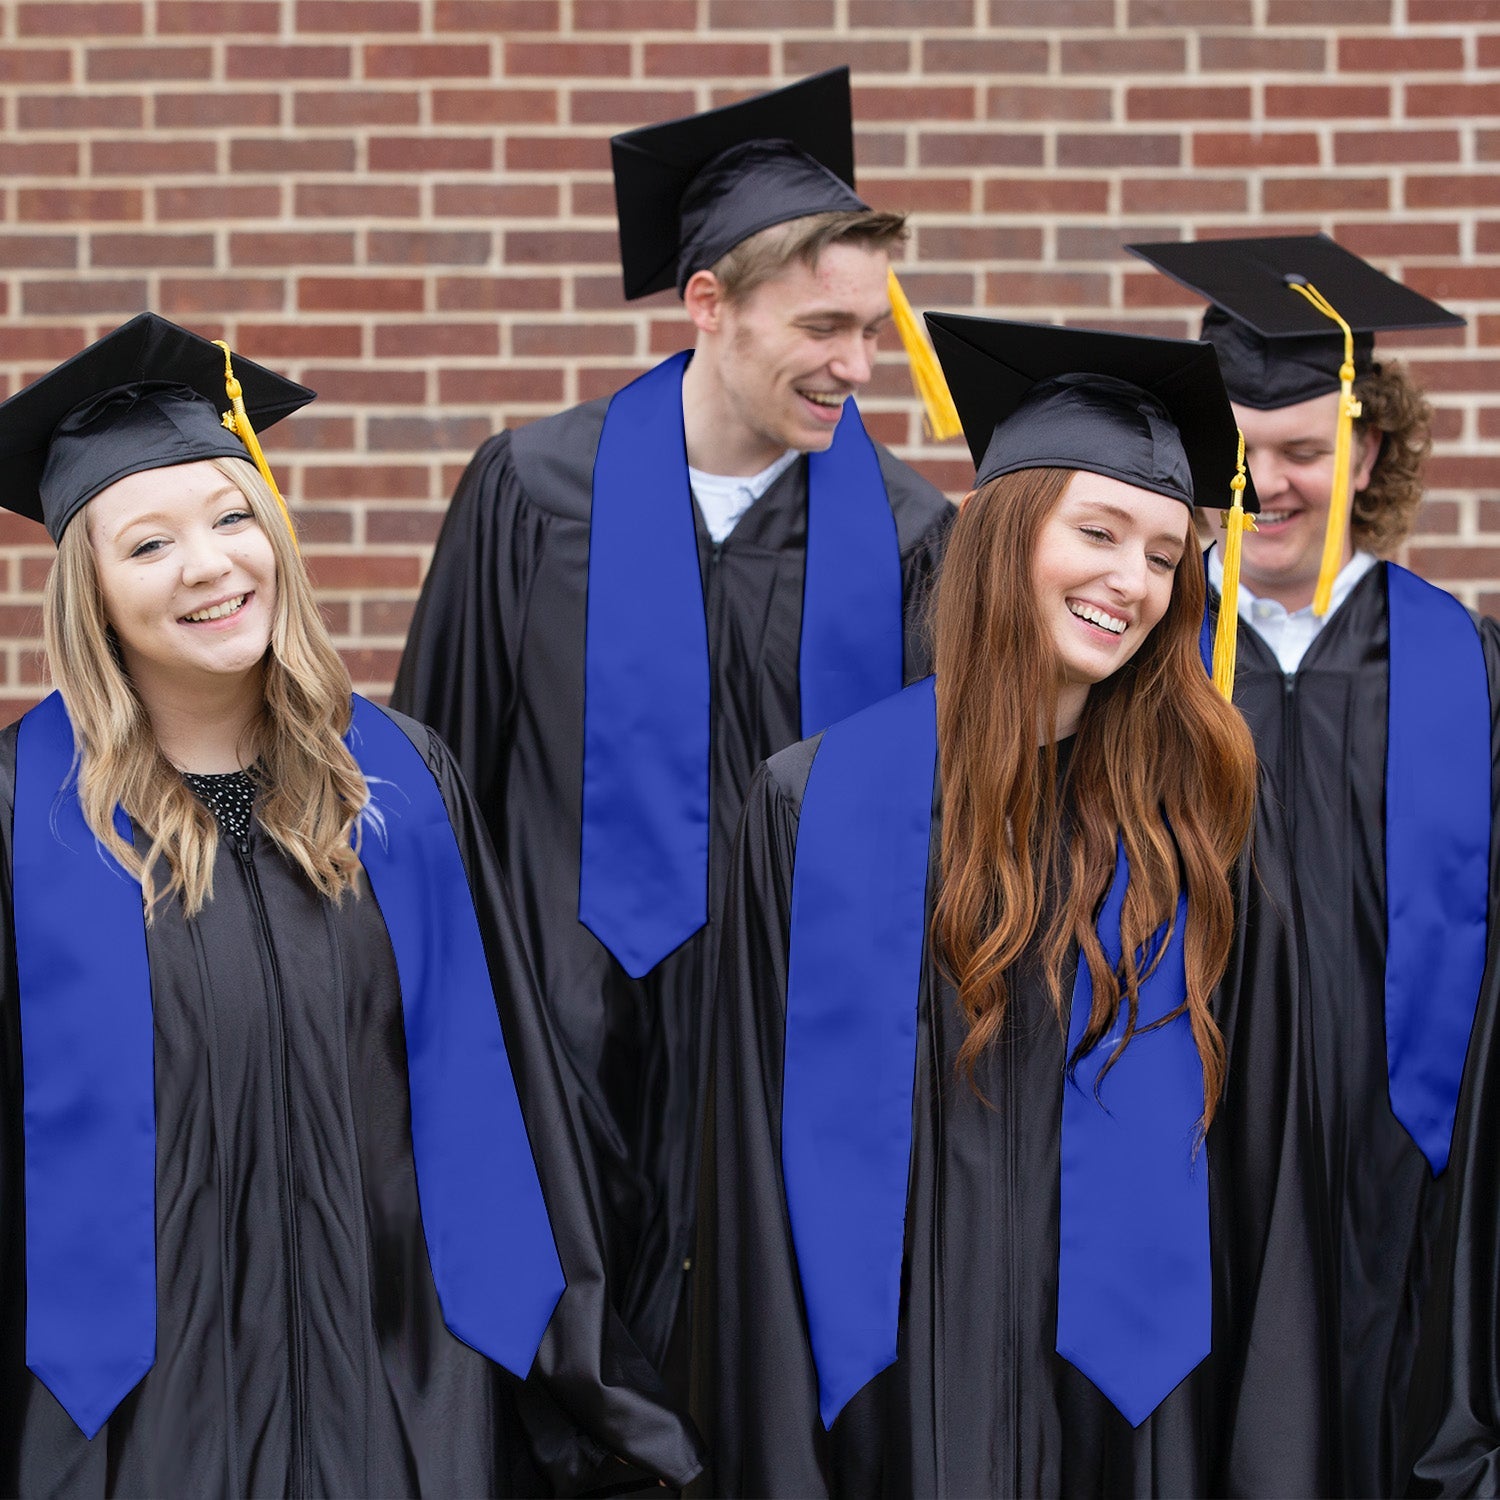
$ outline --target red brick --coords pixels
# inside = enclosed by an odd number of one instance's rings
[[[1173,238],[1177,231],[1175,225],[1147,225],[1137,224],[1129,227],[1089,225],[1061,225],[1056,230],[1056,258],[1065,263],[1088,261],[1119,261],[1122,256],[1123,246],[1136,242],[1154,242]]]
[[[565,397],[562,370],[555,368],[522,368],[510,367],[487,367],[465,370],[440,370],[438,384],[438,401],[443,407],[483,405],[490,406],[505,402],[531,402],[559,405]]]
[[[1320,83],[1285,86],[1267,84],[1265,91],[1265,113],[1269,119],[1284,118],[1309,119],[1368,117],[1385,118],[1391,114],[1391,92],[1386,85],[1333,85]]]
[[[928,123],[942,120],[971,121],[975,118],[976,92],[971,85],[946,87],[859,87],[853,91],[853,110],[856,118],[871,121],[909,121],[917,118]]]
[[[1333,234],[1340,244],[1359,255],[1367,257],[1397,257],[1409,255],[1457,255],[1460,250],[1458,226],[1451,223],[1436,223],[1416,220],[1392,223],[1354,222],[1335,224]],[[1479,225],[1480,244],[1476,247],[1483,251],[1484,224]],[[1491,248],[1500,252],[1500,237]]]
[[[352,49],[345,46],[275,44],[261,43],[247,46],[231,45],[226,49],[226,77],[231,80],[343,79],[353,75]]]
[[[89,341],[84,329],[78,326],[17,327],[0,324],[0,358],[8,361],[39,360],[55,363],[76,353]]]
[[[0,46],[0,84],[40,85],[46,83],[60,83],[69,81],[72,75],[71,54],[63,50],[26,47],[14,48]]]
[[[692,89],[645,89],[571,90],[568,101],[568,117],[573,124],[603,124],[625,127],[692,114],[696,108],[696,97]]]
[[[511,331],[511,353],[518,358],[538,358],[598,355],[629,356],[636,350],[636,329],[629,324],[590,320],[537,324],[516,324]]]
[[[627,44],[588,42],[517,42],[507,40],[504,49],[504,72],[511,76],[574,78],[582,77],[623,79],[631,77],[631,50]]]
[[[565,263],[613,264],[618,256],[618,241],[614,231],[551,229],[547,230],[507,230],[504,234],[503,262],[510,265],[541,265],[552,268]]]
[[[983,132],[921,133],[918,144],[918,160],[921,167],[982,166],[1042,166],[1044,158],[1043,136],[996,130]]]
[[[357,164],[355,143],[352,139],[331,137],[257,137],[236,139],[230,142],[230,167],[233,172],[261,172],[280,175],[304,172],[353,171]]]
[[[1485,581],[1500,575],[1500,549],[1492,547],[1436,546],[1412,545],[1409,554],[1409,565],[1424,578],[1441,581]]]
[[[1180,73],[1186,65],[1185,41],[1177,37],[1112,37],[1108,38],[1064,38],[1061,44],[1061,68],[1063,73],[1100,74],[1129,77],[1152,73]]]
[[[494,146],[490,137],[452,137],[429,135],[372,138],[368,144],[368,170],[401,173],[422,173],[428,171],[491,171],[494,166]]]
[[[1420,176],[1414,173],[1407,175],[1404,188],[1405,208],[1486,207],[1500,205],[1500,176],[1475,174]]]
[[[417,358],[436,355],[461,357],[492,358],[500,355],[498,326],[492,320],[479,323],[415,323],[378,325],[375,330],[375,353],[377,357]]]
[[[362,629],[368,635],[378,637],[394,637],[404,640],[408,632],[414,609],[414,600],[374,599],[367,597],[361,601],[360,612]]]
[[[63,270],[76,268],[78,262],[79,240],[74,235],[40,235],[0,233],[0,269],[47,270]]]
[[[1448,22],[1491,22],[1500,20],[1500,0],[1408,0],[1408,19],[1421,24],[1432,24]]]
[[[355,239],[353,233],[301,232],[278,229],[272,232],[255,233],[239,232],[231,234],[229,240],[230,263],[237,266],[286,267],[313,264],[353,265],[355,258]]]
[[[856,127],[855,136],[855,153],[857,170],[862,173],[869,168],[884,167],[904,167],[908,164],[905,133],[862,130]]]
[[[298,217],[316,219],[326,218],[401,217],[418,218],[421,213],[420,191],[417,185],[397,182],[385,183],[359,181],[347,183],[298,183],[294,190],[294,211]]]
[[[505,150],[505,167],[511,171],[605,171],[609,169],[610,150],[607,138],[600,136],[513,136],[507,140]]]
[[[1492,35],[1480,35],[1477,39],[1477,59],[1480,67],[1492,67],[1500,63],[1500,46],[1496,45],[1498,39]]]
[[[1254,20],[1252,0],[1129,0],[1126,23],[1133,28],[1228,26],[1251,26]]]
[[[320,366],[307,368],[301,373],[303,381],[317,391],[320,399],[332,404],[379,405],[422,405],[427,399],[427,382],[425,372],[365,366],[344,369]]]
[[[154,98],[154,123],[158,128],[234,126],[275,128],[282,123],[282,100],[280,94],[219,91],[206,93],[156,94]]]
[[[257,360],[309,357],[328,358],[358,358],[363,351],[362,328],[356,323],[340,324],[307,322],[277,323],[239,322],[236,346]]]
[[[437,31],[470,31],[499,35],[521,31],[556,31],[559,27],[559,0],[437,0],[434,25]],[[578,13],[585,0],[575,0],[575,26],[581,30],[598,29]],[[662,4],[662,0],[656,0],[653,11]]]
[[[213,267],[215,259],[215,242],[212,234],[109,234],[96,232],[91,237],[91,264],[100,268]]]
[[[214,173],[217,163],[217,146],[211,140],[181,141],[146,138],[95,140],[91,146],[91,165],[94,175],[148,177]]]
[[[40,637],[42,628],[41,606],[30,604],[0,604],[0,631],[8,638],[32,639]],[[0,535],[0,541],[7,545],[35,545],[39,540],[37,523],[6,511],[4,533]]]
[[[307,465],[301,469],[301,493],[306,500],[315,501],[349,499],[383,500],[417,500],[429,498],[431,487],[426,467],[411,465],[384,464],[377,466],[338,464],[329,466]]]
[[[86,94],[50,94],[20,95],[16,100],[18,128],[47,130],[139,129],[144,123],[143,99],[138,95]]]
[[[234,36],[253,33],[275,35],[280,29],[282,7],[281,0],[156,0],[156,28],[159,34],[181,34],[197,36]]]
[[[984,211],[1001,214],[1108,213],[1110,183],[1106,180],[1075,179],[1047,177],[1032,179],[992,179],[984,185]]]
[[[855,76],[865,79],[877,74],[904,74],[911,68],[912,43],[905,39],[841,39],[834,40],[816,40],[789,38],[783,42],[784,65],[789,75],[800,76],[843,65],[848,65]],[[631,15],[637,12],[639,0],[610,0],[608,2],[629,7]],[[575,17],[581,5],[599,0],[575,0]]]
[[[1262,188],[1264,210],[1272,213],[1330,211],[1382,210],[1390,208],[1390,184],[1387,178],[1357,178],[1341,174],[1336,177],[1266,179]]]
[[[1290,71],[1323,71],[1327,64],[1328,49],[1322,37],[1224,34],[1200,36],[1199,41],[1200,68],[1206,72],[1229,72],[1274,73]]]
[[[690,42],[646,42],[643,48],[645,77],[681,77],[697,79],[717,77],[752,79],[768,75],[771,67],[770,47],[766,43],[694,41]],[[603,51],[612,49],[596,48],[590,50]],[[584,71],[595,72],[600,70],[591,68]]]
[[[572,306],[580,312],[629,310],[648,312],[654,309],[681,308],[674,289],[664,290],[631,304],[624,302],[619,270],[615,269],[605,275],[574,272],[570,277],[573,288]]]
[[[421,28],[421,6],[414,0],[360,0],[357,16],[357,31],[364,33],[415,33]],[[352,29],[348,0],[297,0],[295,12],[295,27],[299,34],[332,33],[344,35]]]
[[[414,92],[391,90],[358,90],[342,89],[299,92],[293,100],[293,119],[297,126],[339,126],[369,124],[385,125],[416,124],[420,119],[421,96]]]
[[[969,225],[949,226],[924,224],[917,231],[917,258],[924,262],[937,261],[1040,260],[1042,255],[1042,233],[1040,228],[1021,228],[1005,225]]]
[[[1242,167],[1292,165],[1317,165],[1319,161],[1318,137],[1308,133],[1198,132],[1193,137],[1193,164],[1197,166],[1222,167],[1227,166]]]
[[[1267,0],[1266,24],[1300,26],[1311,24],[1344,27],[1389,25],[1392,20],[1392,0],[1319,0],[1315,11],[1310,10],[1307,0]]]
[[[77,176],[79,169],[79,148],[73,141],[15,142],[0,140],[0,176],[11,178],[18,177],[40,177]]]
[[[1453,266],[1433,267],[1407,265],[1403,279],[1406,284],[1439,301],[1454,299],[1475,299],[1492,300],[1500,298],[1500,266]],[[1494,369],[1500,372],[1500,363]]]
[[[430,545],[437,540],[444,517],[444,509],[432,508],[422,510],[408,509],[378,508],[366,511],[366,542],[373,545]]]
[[[299,413],[277,426],[272,439],[284,452],[346,452],[355,446],[355,424],[352,417]]]
[[[420,567],[416,558],[373,554],[319,554],[307,557],[309,572],[316,587],[332,589],[415,587],[420,581]]]
[[[1150,308],[1200,308],[1203,300],[1170,278],[1160,274],[1143,272],[1137,273],[1127,271],[1122,278],[1122,303],[1125,309]]]
[[[229,185],[203,184],[190,186],[154,186],[153,193],[157,221],[193,221],[279,217],[281,210],[281,189],[270,184],[249,184]]]
[[[1126,89],[1126,118],[1132,120],[1152,120],[1249,119],[1251,109],[1251,93],[1248,87],[1152,87]]]
[[[556,277],[506,277],[440,277],[436,283],[436,308],[440,311],[536,311],[561,309],[561,284]]]
[[[281,279],[254,279],[243,276],[184,278],[162,277],[160,284],[160,312],[179,320],[198,316],[219,317],[227,313],[281,311],[286,301],[286,285]]]
[[[1460,152],[1458,131],[1434,130],[1363,130],[1351,132],[1337,132],[1334,137],[1334,160],[1340,165],[1433,164],[1458,161]]]
[[[482,416],[426,417],[402,416],[398,417],[371,418],[368,424],[370,450],[379,452],[455,450],[468,454],[490,435],[489,423]],[[399,586],[399,579],[372,578],[365,581],[376,586]]]
[[[1342,73],[1367,72],[1397,76],[1420,71],[1444,71],[1461,72],[1464,67],[1464,49],[1461,37],[1425,37],[1404,35],[1399,37],[1363,36],[1345,36],[1338,39],[1338,69]]]
[[[531,182],[514,183],[484,181],[480,182],[438,183],[432,186],[434,213],[440,217],[485,218],[556,217],[559,207],[559,188],[554,184]]]
[[[143,212],[143,196],[139,188],[97,189],[80,188],[48,189],[23,187],[16,191],[17,217],[24,222],[95,222],[115,220],[140,220]]]
[[[828,29],[835,24],[835,0],[708,0],[707,28],[711,31],[745,29],[774,31]],[[651,18],[652,30],[661,28],[661,19],[652,12]]]
[[[394,78],[400,79],[486,77],[492,74],[492,49],[488,43],[469,44],[449,43],[427,44],[401,44],[369,43],[364,46],[364,72],[367,79]]]
[[[1106,121],[1112,117],[1114,103],[1109,89],[1070,86],[996,85],[987,90],[987,113],[990,119],[1013,121],[1069,120],[1074,121]]]
[[[1427,499],[1422,503],[1417,515],[1417,537],[1434,536],[1458,536],[1460,528],[1460,510],[1456,502]],[[1433,479],[1432,464],[1441,460],[1429,460],[1424,476],[1431,483],[1441,483]]]
[[[24,282],[22,286],[21,310],[28,316],[67,316],[74,317],[103,314],[131,315],[149,306],[148,284],[145,277],[127,280],[67,279]]]
[[[848,25],[853,30],[891,28],[907,31],[912,30],[913,14],[910,0],[848,0]],[[921,18],[924,28],[971,26],[975,19],[975,0],[922,0]]]
[[[606,218],[612,220],[616,218],[616,199],[612,180],[589,180],[576,178],[568,183],[566,204],[562,217]],[[869,202],[868,180],[862,173],[860,180],[861,195]]]
[[[1500,483],[1500,457],[1490,456],[1435,453],[1427,460],[1423,473],[1428,489],[1495,489]],[[1428,519],[1435,506],[1431,500],[1424,502],[1420,514],[1421,531],[1428,532],[1436,529],[1428,524]]]
[[[1040,6],[1033,0],[988,0],[988,22],[991,27],[1018,28],[1028,27],[1114,29],[1114,0],[1053,0]]]
[[[85,76],[91,82],[173,80],[208,80],[212,70],[212,50],[205,46],[155,46],[149,47],[91,48],[86,54]]]
[[[946,178],[923,174],[917,176],[880,178],[862,176],[859,183],[860,194],[872,207],[903,213],[920,211],[946,213],[969,213],[973,203],[972,184],[965,178]]]
[[[424,287],[421,279],[389,277],[338,278],[302,277],[297,281],[297,306],[304,311],[353,312],[421,311],[424,304]]]
[[[293,514],[299,542],[303,545],[350,545],[354,539],[353,515],[347,511],[310,511],[294,506]],[[344,607],[344,628],[347,632],[350,606],[346,603]]]
[[[901,283],[914,307],[955,306],[973,306],[976,300],[975,277],[973,271],[954,271],[930,272],[909,264],[898,266]],[[679,325],[689,337],[692,333],[691,326],[681,322],[679,314]]]
[[[1489,162],[1500,160],[1500,130],[1481,130],[1474,131],[1476,159],[1483,162]]]
[[[1463,83],[1455,81],[1441,84],[1406,84],[1405,89],[1406,114],[1410,117],[1426,117],[1457,118],[1500,115],[1500,83]]]
[[[548,124],[556,122],[559,116],[559,97],[557,91],[548,89],[487,88],[483,89],[451,89],[433,90],[432,97],[433,123],[466,125],[527,123]]]
[[[985,304],[1040,308],[1071,306],[1108,306],[1110,280],[1108,274],[1058,271],[1005,271],[985,273]]]
[[[1178,166],[1182,159],[1182,138],[1176,134],[1117,132],[1105,134],[1059,134],[1057,142],[1057,163],[1059,167]]]
[[[493,237],[488,230],[439,231],[393,230],[370,229],[367,233],[367,252],[369,262],[374,265],[405,265],[424,267],[487,264],[492,253]]]
[[[22,3],[15,9],[17,34],[22,37],[80,37],[92,39],[141,35],[143,28],[144,9],[139,0],[68,0],[67,4],[49,3]]]
[[[1050,63],[1050,45],[1043,40],[991,37],[969,38],[932,38],[923,39],[921,50],[921,70],[925,73],[980,73],[986,74],[1047,73]],[[919,111],[914,111],[906,118],[915,119],[930,118]],[[856,117],[862,115],[856,99]]]

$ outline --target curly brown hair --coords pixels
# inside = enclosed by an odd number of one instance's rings
[[[1351,531],[1355,547],[1388,558],[1412,532],[1423,493],[1422,470],[1431,448],[1431,406],[1400,362],[1385,361],[1358,377],[1353,388],[1364,409],[1356,430],[1376,430],[1382,435],[1381,447],[1368,484],[1352,498]]]

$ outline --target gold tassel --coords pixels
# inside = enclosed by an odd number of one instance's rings
[[[1238,441],[1237,472],[1231,480],[1232,504],[1221,520],[1225,531],[1221,599],[1213,652],[1213,683],[1227,702],[1232,700],[1237,656],[1238,599],[1243,534],[1245,530],[1256,530],[1253,518],[1244,510],[1243,495],[1246,485],[1243,432]]]
[[[242,388],[233,372],[231,349],[225,340],[213,340],[214,344],[224,350],[225,359],[225,380],[226,394],[231,403],[231,410],[222,414],[222,424],[239,437],[279,505],[295,546],[300,551],[295,528],[286,503],[279,490],[244,406]]]
[[[1346,321],[1309,282],[1290,282],[1291,287],[1341,328],[1344,338],[1344,359],[1340,369],[1340,397],[1328,520],[1319,574],[1312,607],[1316,616],[1325,618],[1331,606],[1333,585],[1342,566],[1344,537],[1347,528],[1350,503],[1349,488],[1353,423],[1362,413],[1362,404],[1353,396],[1352,387],[1355,374],[1352,330]]]
[[[915,390],[923,405],[928,433],[934,440],[947,440],[961,435],[962,427],[954,402],[943,375],[940,364],[892,267],[888,274],[888,287],[894,323],[904,346]]]

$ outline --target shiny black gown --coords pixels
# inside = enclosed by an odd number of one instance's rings
[[[413,1167],[401,1000],[392,949],[369,885],[337,906],[320,896],[256,827],[241,850],[221,838],[211,902],[190,922],[177,904],[160,912],[147,937],[154,1014],[157,1139],[157,1362],[90,1443],[25,1365],[25,1276],[21,1065],[10,879],[16,727],[0,733],[0,1445],[0,1494],[83,1496],[491,1496],[566,1492],[631,1473],[612,1454],[681,1481],[697,1468],[696,1444],[606,1303],[593,1206],[563,1100],[554,1040],[538,1004],[508,897],[476,812],[448,756],[430,730],[402,721],[438,778],[475,894],[509,1053],[568,1285],[524,1385],[455,1338],[444,1325],[428,1262]]]
[[[871,1497],[1321,1495],[1328,1487],[1328,1335],[1322,1320],[1327,1255],[1317,1236],[1323,1212],[1306,1049],[1305,982],[1291,884],[1273,811],[1263,807],[1252,853],[1237,870],[1237,935],[1214,1010],[1229,1049],[1228,1087],[1208,1136],[1214,1351],[1136,1430],[1085,1377],[1056,1354],[1059,1166],[1065,1035],[1035,965],[1017,969],[1004,1032],[975,1075],[989,1106],[954,1071],[964,1028],[954,992],[924,953],[919,1004],[913,1139],[897,1361],[862,1389],[825,1433],[785,1203],[780,1136],[789,912],[800,806],[816,741],[774,756],[751,784],[725,911],[700,1227],[693,1409],[712,1451],[702,1495]]]
[[[1384,846],[1389,630],[1385,563],[1368,571],[1317,635],[1290,677],[1250,624],[1240,623],[1234,701],[1244,714],[1284,807],[1307,932],[1317,1081],[1328,1160],[1339,1282],[1342,1493],[1359,1496],[1401,1493],[1407,1476],[1402,1437],[1410,1402],[1425,1404],[1431,1392],[1411,1390],[1412,1362],[1448,1183],[1455,1167],[1438,1179],[1390,1107],[1385,1032],[1386,883]],[[1479,621],[1493,708],[1500,703],[1500,625]],[[1480,1012],[1494,1007],[1500,986],[1492,922],[1490,958],[1484,978]],[[1491,822],[1491,912],[1500,889],[1500,822]],[[1500,776],[1497,772],[1494,807],[1500,808]]]
[[[581,824],[585,609],[593,466],[607,402],[600,400],[493,438],[478,450],[455,495],[416,613],[391,701],[436,729],[452,748],[483,812],[517,901],[520,921],[578,1089],[587,1161],[603,1196],[611,1291],[636,1340],[653,1362],[678,1366],[671,1341],[692,1251],[698,1130],[706,1034],[702,1022],[717,958],[712,924],[634,981],[577,918]],[[747,511],[723,544],[713,544],[694,506],[707,612],[712,692],[710,914],[720,907],[729,848],[751,773],[764,757],[800,738],[798,663],[806,529],[806,460],[798,460]],[[928,671],[922,624],[926,594],[953,511],[950,503],[910,469],[877,449],[896,524],[907,608],[906,681]]]

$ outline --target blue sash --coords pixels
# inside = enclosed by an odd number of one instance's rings
[[[711,678],[705,614],[683,428],[681,383],[690,355],[679,353],[617,392],[608,407],[594,467],[588,581],[579,919],[636,979],[645,974],[707,922]],[[799,667],[802,730],[805,735],[901,687],[903,671],[902,582],[895,526],[875,450],[850,399],[829,450],[809,458],[808,533]]]
[[[74,732],[56,692],[21,720],[17,750],[13,880],[26,1107],[27,1363],[91,1439],[154,1361],[156,1324],[154,1046],[149,972],[140,888],[97,846],[82,817],[73,777]],[[367,820],[360,855],[390,936],[402,989],[414,1158],[429,1261],[447,1325],[461,1339],[524,1378],[565,1284],[511,1074],[470,887],[437,780],[401,728],[377,707],[355,696],[349,742],[384,821],[383,832]],[[117,811],[116,826],[128,840],[130,823]],[[87,913],[87,942],[80,942],[80,913]]]
[[[911,1143],[917,1016],[924,950],[936,737],[934,683],[929,679],[825,732],[811,770],[800,816],[793,884],[782,1115],[782,1164],[791,1228],[819,1383],[821,1420],[830,1427],[851,1396],[896,1358]],[[1186,1016],[1132,1041],[1095,1096],[1097,1072],[1114,1047],[1108,1038],[1082,1060],[1064,1095],[1058,1349],[1136,1424],[1205,1356],[1210,1330],[1206,1157],[1193,1146],[1203,1103],[1201,1070]],[[1174,1010],[1185,993],[1181,948],[1184,913],[1180,908],[1169,951],[1140,991],[1140,1023]],[[1122,859],[1099,919],[1106,950],[1116,955],[1126,873]],[[1081,1035],[1092,999],[1087,965],[1080,963],[1071,1016],[1074,1041]]]

